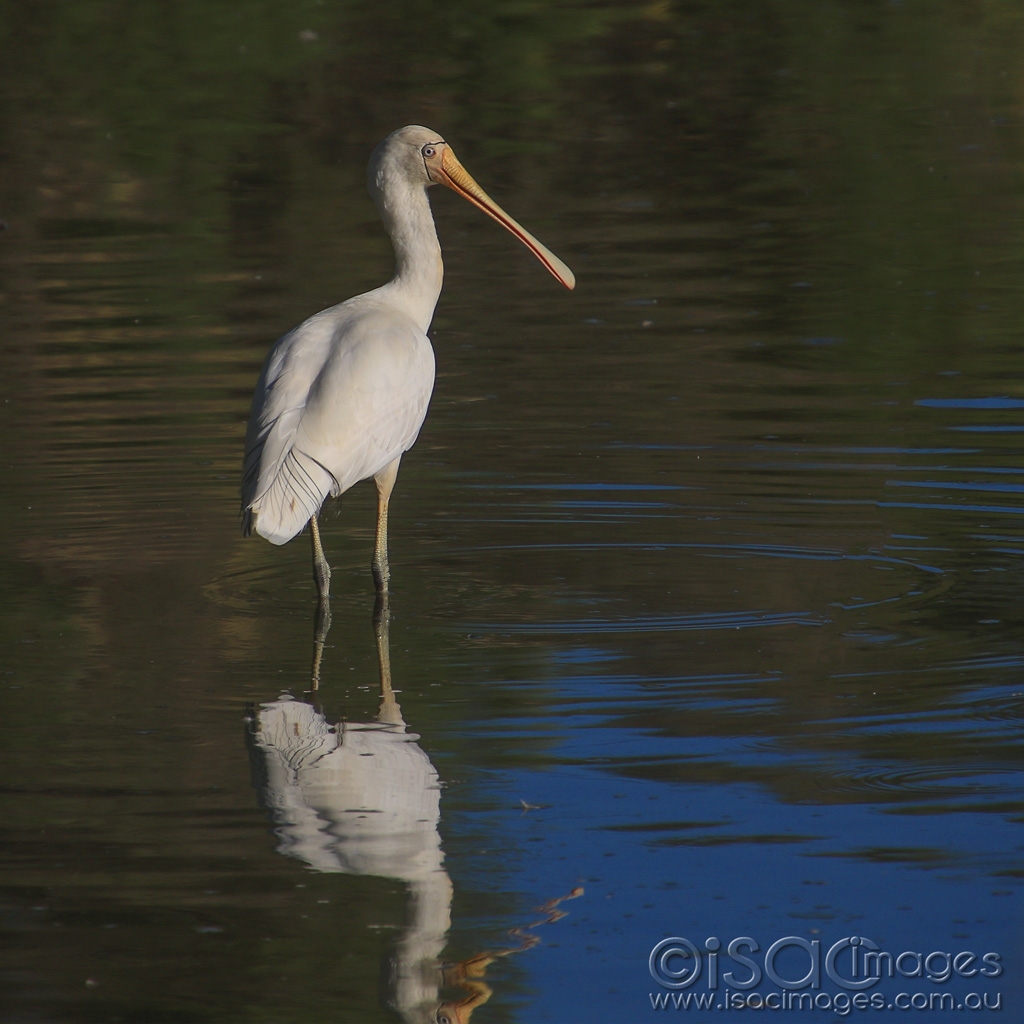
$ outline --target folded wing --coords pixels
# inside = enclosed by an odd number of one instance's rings
[[[326,496],[340,494],[359,481],[374,476],[412,446],[425,418],[434,380],[434,355],[425,334],[411,319],[391,308],[387,309],[361,298],[319,313],[279,340],[269,355],[255,392],[247,435],[242,488],[242,508],[246,534],[253,530],[277,545],[289,541],[318,512]]]

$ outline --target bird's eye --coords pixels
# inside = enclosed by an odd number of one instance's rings
[[[423,157],[427,159],[433,158],[436,154],[436,147],[432,144],[427,144],[421,150]]]

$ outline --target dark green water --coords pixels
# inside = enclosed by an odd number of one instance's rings
[[[1022,695],[1024,688],[1024,11],[1003,2],[452,3],[132,4],[80,1],[0,6],[0,312],[2,788],[0,1018],[10,1021],[386,1021],[427,1019],[444,999],[452,1019],[535,1022],[744,1019],[740,1010],[653,1010],[652,994],[821,997],[774,1020],[874,1019],[824,968],[826,950],[856,935],[908,959],[864,994],[930,1023],[959,1016],[938,998],[1005,1021],[1021,1016]],[[391,676],[407,731],[375,728],[380,693],[371,577],[374,489],[361,484],[324,518],[335,614],[316,697],[308,691],[316,600],[305,537],[281,549],[238,535],[237,488],[248,400],[270,342],[312,312],[387,279],[391,253],[362,183],[369,150],[393,128],[412,121],[439,129],[483,187],[573,267],[579,287],[567,294],[507,234],[451,194],[432,196],[448,273],[433,332],[439,374],[429,418],[399,477],[391,514]],[[312,735],[400,747],[390,775],[340,766],[313,797],[287,775],[302,759],[289,743]],[[704,954],[701,975],[685,989],[661,986],[648,968],[652,946],[683,937]],[[725,948],[741,935],[756,940],[759,968],[775,940],[794,937],[759,985]],[[354,854],[350,801],[390,802],[372,843]],[[979,957],[943,982],[943,953]],[[823,967],[820,988],[796,985],[814,955]],[[681,954],[660,963],[682,977],[694,962]],[[996,952],[998,976],[968,973]]]

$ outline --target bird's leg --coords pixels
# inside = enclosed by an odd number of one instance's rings
[[[375,547],[372,568],[377,592],[387,592],[390,578],[390,571],[388,562],[387,539],[388,508],[390,498],[397,476],[400,460],[400,455],[374,477],[378,493],[378,514]]]
[[[388,502],[378,497],[378,513],[375,548],[372,567],[375,584],[378,592],[387,593],[389,587],[390,575],[387,547],[387,534]]]
[[[313,569],[318,591],[318,605],[315,622],[314,637],[314,648],[312,670],[312,687],[314,691],[318,689],[322,656],[327,634],[331,625],[331,614],[329,600],[329,587],[331,571],[322,547],[317,517],[312,516],[310,522],[313,551]]]
[[[331,575],[331,570],[322,547],[317,516],[313,515],[309,520],[312,542],[312,549],[313,572],[321,602],[324,603],[329,598],[329,586]]]

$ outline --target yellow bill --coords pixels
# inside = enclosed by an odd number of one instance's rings
[[[443,144],[440,165],[432,164],[429,169],[433,180],[450,188],[472,203],[503,226],[528,247],[553,276],[568,289],[574,289],[576,277],[567,265],[509,215],[488,196],[456,158],[450,147]]]

